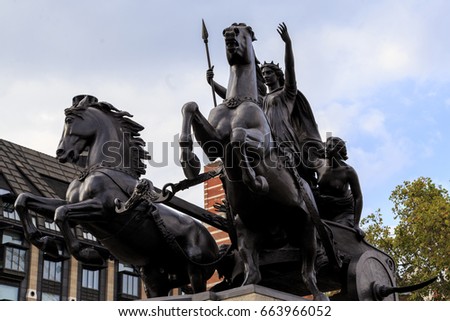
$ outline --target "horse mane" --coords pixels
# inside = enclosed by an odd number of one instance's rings
[[[91,107],[101,111],[107,115],[114,118],[118,123],[123,134],[124,143],[129,145],[124,147],[124,152],[128,151],[130,155],[123,155],[124,159],[129,159],[129,164],[127,164],[132,173],[139,177],[146,173],[146,166],[143,161],[152,158],[144,148],[146,142],[140,137],[140,133],[144,128],[144,127],[131,119],[132,115],[128,112],[119,110],[111,104],[106,102],[89,102],[83,99],[81,102],[65,110],[65,114],[67,115],[71,114],[78,115],[89,107]]]
[[[96,108],[113,117],[119,122],[124,139],[128,139],[128,146],[125,146],[130,153],[130,170],[138,176],[142,175],[146,173],[146,166],[143,161],[150,159],[149,153],[144,149],[145,141],[140,137],[140,133],[144,128],[144,127],[131,119],[132,115],[128,112],[119,110],[109,103],[105,102],[100,102],[89,105],[91,107]]]
[[[267,88],[263,77],[261,68],[260,63],[256,57],[256,54],[255,56],[255,65],[257,82],[258,100],[260,101],[260,105],[262,106],[262,102],[264,98],[267,94]]]

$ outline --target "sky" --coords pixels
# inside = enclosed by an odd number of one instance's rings
[[[253,44],[259,61],[276,61],[283,67],[284,45],[276,30],[279,23],[286,22],[293,44],[298,87],[311,103],[323,140],[329,132],[346,140],[349,156],[348,163],[357,170],[364,198],[363,218],[379,208],[388,224],[394,224],[389,196],[396,185],[425,175],[448,190],[450,186],[449,158],[450,151],[447,139],[450,135],[450,27],[450,2],[444,0],[416,1],[346,1],[284,0],[277,1],[206,1],[82,0],[72,1],[50,0],[1,0],[0,5],[0,101],[1,115],[0,138],[49,154],[54,156],[62,131],[65,109],[71,105],[72,97],[81,94],[90,94],[134,115],[133,119],[145,127],[141,135],[153,157],[145,176],[159,186],[184,179],[183,172],[178,163],[178,148],[176,138],[181,128],[181,107],[188,101],[196,101],[205,116],[213,106],[211,90],[206,81],[207,59],[201,33],[201,20],[205,21],[209,35],[208,45],[217,83],[226,84],[229,73],[221,31],[235,22],[243,22],[252,27],[258,40]],[[203,206],[203,191],[201,185],[177,195],[197,205]]]

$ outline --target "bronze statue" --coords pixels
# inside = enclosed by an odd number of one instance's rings
[[[291,40],[286,25],[282,22],[277,30],[285,44],[285,76],[278,64],[265,62],[261,67],[256,67],[257,77],[262,77],[267,89],[260,80],[258,86],[258,96],[263,109],[267,116],[275,140],[283,150],[283,153],[291,158],[291,162],[297,169],[302,177],[313,186],[316,184],[316,177],[315,170],[318,164],[318,158],[323,147],[317,124],[308,100],[297,88],[294,64],[294,58]],[[206,77],[208,82],[219,96],[225,99],[227,89],[213,80],[214,76],[213,67],[207,70]]]
[[[243,258],[245,269],[245,284],[255,284],[261,280],[259,265],[259,253],[266,247],[275,247],[290,243],[301,248],[302,266],[299,270],[305,285],[316,300],[327,300],[327,298],[317,287],[314,263],[316,252],[316,231],[312,221],[309,203],[317,213],[309,184],[291,169],[285,168],[272,139],[271,128],[263,111],[259,105],[257,67],[255,55],[252,43],[255,39],[252,29],[244,24],[234,24],[224,30],[227,60],[230,66],[230,76],[225,98],[223,102],[211,110],[207,120],[200,112],[198,105],[194,102],[187,103],[182,107],[183,120],[180,138],[181,160],[185,174],[189,179],[195,177],[200,172],[200,164],[192,149],[193,143],[191,132],[192,127],[196,138],[205,153],[212,160],[221,157],[225,172],[225,189],[228,203],[237,217],[235,222],[237,234],[239,252]]]
[[[318,171],[319,206],[324,219],[320,218],[312,190],[315,185],[310,159],[305,160],[305,154],[316,154],[322,145],[311,109],[305,97],[297,90],[291,41],[285,23],[278,25],[278,32],[285,43],[286,80],[277,64],[266,63],[261,73],[252,44],[255,39],[253,30],[245,24],[233,24],[224,30],[227,60],[230,66],[229,84],[226,89],[216,86],[209,75],[213,89],[224,96],[224,101],[211,110],[207,120],[201,113],[195,101],[183,105],[183,122],[180,136],[181,160],[186,179],[176,184],[168,183],[159,194],[149,180],[139,178],[145,171],[144,160],[149,158],[139,134],[144,128],[132,120],[130,114],[88,95],[75,96],[72,107],[65,110],[65,126],[57,151],[59,162],[78,162],[82,153],[87,153],[87,163],[82,173],[70,184],[65,200],[48,198],[25,193],[19,195],[15,204],[27,239],[34,245],[56,259],[61,259],[55,239],[42,234],[33,223],[29,210],[57,223],[70,253],[85,266],[93,269],[103,267],[107,257],[93,248],[83,247],[72,231],[73,226],[80,225],[92,234],[118,259],[139,269],[148,297],[165,296],[171,288],[191,285],[193,292],[205,291],[207,281],[216,269],[228,279],[220,289],[266,281],[265,285],[303,295],[311,292],[315,300],[329,300],[322,291],[339,291],[337,298],[348,300],[396,300],[398,292],[414,290],[429,284],[433,279],[417,285],[399,288],[395,283],[395,264],[391,258],[365,241],[358,225],[362,206],[362,197],[356,173],[346,162],[345,142],[334,137],[327,141],[327,155]],[[229,222],[219,222],[210,215],[200,215],[205,222],[227,231],[238,251],[229,252],[234,247],[218,247],[208,230],[198,221],[161,204],[179,191],[221,173],[227,200],[224,206]],[[209,160],[222,159],[223,171],[200,174],[200,161],[193,152],[192,131]],[[317,253],[316,232],[319,236],[328,260],[320,270],[316,271],[315,261]],[[275,258],[268,263],[267,253],[275,254]],[[263,270],[269,264],[276,267]],[[197,217],[193,210],[188,214]],[[209,74],[213,70],[209,62]]]
[[[32,223],[29,209],[43,216],[48,220],[54,220],[61,230],[70,253],[83,264],[95,268],[103,265],[105,259],[94,248],[83,248],[70,227],[78,223],[93,235],[118,259],[139,268],[143,279],[148,297],[166,296],[170,289],[183,286],[190,283],[194,292],[206,291],[206,281],[213,275],[215,267],[209,263],[215,261],[218,256],[218,247],[211,235],[201,223],[187,215],[181,214],[163,205],[152,202],[152,183],[142,181],[138,184],[139,176],[145,173],[144,159],[148,158],[148,153],[143,149],[144,143],[139,134],[143,127],[130,119],[131,115],[91,96],[76,96],[73,101],[73,105],[64,111],[66,115],[64,129],[57,152],[59,162],[77,162],[82,152],[88,150],[86,169],[70,184],[65,200],[42,197],[26,193],[18,195],[15,206],[23,225],[26,238],[34,245],[57,259],[59,255],[53,238],[42,235]],[[135,199],[136,192],[149,196],[140,198],[132,205],[123,207],[120,200]]]
[[[346,144],[340,137],[328,137],[326,143],[326,156],[318,170],[318,192],[316,195],[316,201],[320,214],[323,219],[330,220],[354,228],[360,237],[364,237],[364,232],[360,229],[359,225],[363,204],[363,199],[358,177],[354,168],[347,164],[344,160],[348,159]]]
[[[265,83],[268,88],[268,93],[265,97],[263,103],[263,109],[267,116],[275,139],[285,154],[289,155],[300,174],[311,186],[315,185],[315,169],[318,156],[318,151],[322,149],[322,142],[314,116],[308,100],[297,88],[294,63],[294,57],[291,40],[286,25],[283,23],[278,26],[277,30],[285,45],[285,71],[284,75],[279,65],[272,62],[263,64],[261,68]]]

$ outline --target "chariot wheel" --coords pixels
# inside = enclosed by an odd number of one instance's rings
[[[395,267],[391,258],[384,253],[373,250],[368,250],[358,257],[351,259],[347,273],[347,291],[349,300],[366,301],[379,301],[383,300],[388,301],[394,301],[398,300],[398,295],[395,293],[391,293],[385,290],[396,286],[395,277]]]

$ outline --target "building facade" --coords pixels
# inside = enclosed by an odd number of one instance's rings
[[[56,261],[31,244],[25,239],[21,222],[14,208],[14,202],[19,194],[26,192],[39,196],[64,199],[68,184],[79,176],[81,169],[74,164],[60,164],[56,158],[2,139],[0,139],[0,300],[38,301],[53,300],[59,301],[76,300],[137,300],[146,298],[143,285],[137,272],[131,267],[113,258],[105,248],[88,232],[78,226],[74,227],[74,232],[78,239],[84,246],[93,247],[109,259],[104,269],[94,270],[84,266],[70,255],[64,245],[64,240],[56,224],[31,211],[32,221],[43,235],[54,237],[58,242],[63,259]],[[178,210],[193,216],[204,213],[224,215],[216,210],[214,205],[221,204],[226,197],[219,176],[204,182],[204,195],[205,209],[201,208],[175,197],[167,204]],[[226,232],[205,224],[219,246],[231,243]],[[208,281],[208,289],[221,281],[217,273]],[[217,162],[205,166],[205,171],[217,169]],[[183,292],[179,289],[175,289],[170,294],[177,295]]]
[[[220,177],[216,176],[204,182],[204,208],[208,211],[215,214],[225,216],[225,213],[217,210],[217,205],[223,205],[226,197],[224,189]],[[209,231],[212,235],[216,241],[219,246],[231,243],[228,233],[225,232],[215,227],[207,225]],[[204,172],[212,171],[217,170],[220,165],[221,167],[221,162],[212,162],[214,163],[207,164],[204,168]],[[217,272],[216,272],[214,276],[209,280],[208,285],[211,287],[221,282],[221,280]]]
[[[204,206],[207,211],[220,215],[225,215],[222,213],[218,212],[216,206],[223,204],[225,198],[225,192],[223,188],[222,182],[219,176],[217,176],[204,182]],[[215,239],[218,245],[226,244],[230,244],[230,240],[227,233],[219,229],[209,226],[208,229]],[[216,170],[220,165],[220,163],[211,163],[205,166],[204,171],[206,172]]]
[[[111,257],[103,269],[93,270],[85,267],[75,259],[71,257],[64,245],[63,239],[55,223],[46,221],[41,215],[30,212],[33,222],[43,234],[56,238],[60,244],[60,252],[64,259],[56,261],[32,245],[24,238],[22,226],[18,216],[14,209],[14,203],[16,198],[20,193],[27,192],[40,196],[52,198],[65,198],[65,193],[70,182],[77,177],[79,170],[74,164],[61,164],[53,157],[18,145],[4,140],[0,139],[0,300],[38,301],[51,300],[93,300],[97,301],[106,300],[133,300],[145,298],[145,294],[138,274],[129,266]],[[89,233],[76,225],[74,232],[83,245],[93,247],[108,257],[108,251]]]

